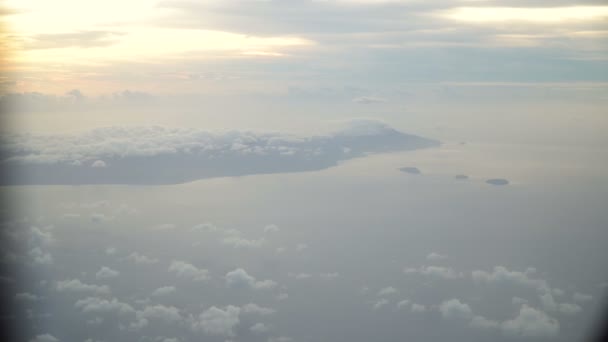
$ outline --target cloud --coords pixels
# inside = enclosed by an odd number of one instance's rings
[[[506,335],[511,336],[531,338],[550,337],[556,337],[559,333],[560,327],[558,321],[550,317],[543,312],[523,304],[519,313],[514,319],[505,321],[501,325],[501,329]]]
[[[529,22],[537,24],[548,24],[589,21],[598,21],[608,16],[608,6],[587,6],[547,7],[497,7],[459,7],[437,12],[437,15],[452,20],[473,23],[489,23],[493,24],[503,22]]]
[[[305,243],[301,243],[297,244],[297,245],[295,249],[298,252],[302,252],[307,249],[308,249],[308,245]]]
[[[370,96],[361,96],[363,97],[358,97],[353,99],[352,102],[360,104],[369,104],[382,103],[387,102],[387,100],[383,98]]]
[[[435,261],[444,260],[448,258],[446,255],[443,255],[435,252],[431,252],[431,253],[427,255],[426,259],[431,261]]]
[[[503,266],[495,266],[492,272],[488,272],[481,270],[476,270],[472,271],[472,279],[478,283],[492,283],[496,284],[503,283],[512,284],[527,287],[534,288],[540,291],[548,291],[550,288],[546,281],[542,279],[536,279],[532,277],[536,271],[532,268],[527,269],[525,272],[517,271],[512,271]]]
[[[253,303],[248,303],[241,308],[241,312],[245,314],[255,314],[264,316],[273,314],[277,311],[271,308],[263,307]]]
[[[31,293],[25,292],[20,292],[15,295],[15,300],[27,302],[35,302],[39,300],[39,296],[36,295]]]
[[[101,314],[115,314],[121,316],[129,316],[134,315],[136,311],[129,304],[118,301],[115,297],[109,300],[96,297],[89,297],[85,299],[79,300],[75,303],[75,307],[79,309],[84,313]]]
[[[261,289],[259,290],[267,289],[271,289],[277,286],[276,282],[269,280],[257,281],[254,277],[250,275],[242,268],[239,268],[229,272],[225,276],[226,286],[230,288],[240,288]]]
[[[374,303],[372,308],[374,309],[372,310],[378,310],[383,307],[387,305],[390,302],[386,299],[384,298],[380,298],[382,299],[379,299],[375,302]]]
[[[119,36],[124,35],[124,33],[111,31],[87,30],[88,31],[83,31],[67,33],[39,34],[33,36],[27,37],[24,46],[25,49],[33,50],[46,49],[52,49],[74,47],[87,48],[108,46],[116,43]]]
[[[129,255],[126,259],[131,261],[137,264],[154,264],[158,262],[158,259],[148,257],[144,255],[142,255],[136,252],[134,252]]]
[[[200,269],[195,266],[184,261],[174,260],[169,267],[169,272],[173,272],[179,277],[190,279],[196,281],[204,281],[209,279],[209,274],[208,270],[204,269]]]
[[[492,320],[490,320],[482,316],[477,316],[473,317],[469,324],[472,328],[483,330],[495,330],[500,328],[500,323],[496,321]]]
[[[397,307],[400,311],[402,308],[406,308],[410,306],[411,301],[406,299],[397,303]]]
[[[52,135],[6,134],[0,137],[2,159],[0,163],[7,169],[9,177],[2,177],[4,184],[173,184],[204,178],[266,173],[308,171],[324,169],[335,165],[340,161],[363,156],[370,153],[415,149],[436,146],[437,142],[397,131],[382,122],[368,120],[350,122],[348,127],[328,135],[307,137],[295,137],[287,134],[243,132],[214,133],[193,129],[173,129],[161,127],[117,127],[101,128],[77,135]],[[232,237],[227,243],[241,243]]]
[[[404,274],[418,274],[440,278],[447,279],[454,279],[463,277],[463,273],[458,273],[451,268],[447,267],[437,266],[422,266],[417,269],[415,268],[408,268],[404,269]]]
[[[268,332],[271,329],[263,323],[257,323],[255,324],[249,328],[250,331],[257,334],[260,334]]]
[[[280,231],[280,229],[277,225],[273,224],[271,224],[264,227],[264,233],[271,233]]]
[[[46,334],[40,334],[42,335],[38,335],[30,340],[30,342],[59,342],[60,340],[53,336],[54,335]]]
[[[467,319],[471,318],[473,314],[471,309],[469,305],[465,303],[460,302],[460,300],[456,299],[451,299],[440,303],[439,310],[444,318],[450,318]]]
[[[411,312],[416,313],[423,313],[427,311],[428,310],[426,306],[424,305],[419,304],[415,303],[412,303],[411,308]]]
[[[170,294],[175,293],[176,289],[174,286],[163,286],[165,287],[161,287],[154,290],[152,294],[154,296],[165,296]]]
[[[67,279],[62,281],[58,281],[56,285],[56,290],[59,292],[76,292],[80,293],[103,294],[109,294],[110,290],[108,286],[104,285],[99,285],[87,284],[83,283],[78,279]]]
[[[397,294],[400,292],[398,290],[391,286],[388,287],[382,288],[378,293],[377,295],[380,296],[387,296]]]
[[[593,296],[592,295],[576,292],[573,295],[573,300],[578,303],[582,303],[589,302],[593,300]]]
[[[197,331],[201,331],[207,334],[231,337],[235,335],[234,329],[240,322],[239,316],[241,308],[231,305],[221,309],[214,306],[205,311],[199,316],[197,320],[192,323],[193,330]]]
[[[136,321],[132,325],[132,327],[139,329],[144,327],[148,325],[150,320],[156,320],[165,322],[170,323],[176,323],[181,321],[182,317],[176,307],[171,306],[157,305],[152,306],[147,306],[142,310],[136,312]]]
[[[105,266],[103,266],[96,274],[96,278],[99,279],[105,279],[114,278],[120,275],[120,272],[109,268]]]

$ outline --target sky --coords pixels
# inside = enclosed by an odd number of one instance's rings
[[[0,214],[0,281],[4,305],[0,317],[16,328],[13,340],[30,342],[343,341],[581,341],[591,337],[605,307],[608,274],[606,270],[608,134],[608,6],[605,1],[537,0],[209,0],[57,1],[5,0],[0,2],[0,193],[4,205]]]

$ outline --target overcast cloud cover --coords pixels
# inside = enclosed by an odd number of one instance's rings
[[[581,341],[591,337],[607,302],[608,183],[606,178],[608,138],[608,8],[604,1],[435,0],[220,0],[54,1],[5,0],[1,5],[0,152],[2,209],[0,214],[2,321],[20,331],[11,341],[42,342],[126,342],[249,341],[253,342],[378,341]]]

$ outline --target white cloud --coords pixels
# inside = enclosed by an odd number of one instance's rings
[[[523,304],[527,304],[528,302],[528,300],[523,298],[517,297],[513,297],[512,300],[512,304],[517,305],[515,306],[519,307]]]
[[[42,265],[49,265],[53,264],[54,260],[52,256],[49,252],[44,251],[39,247],[35,247],[28,251],[28,255],[32,260],[34,263]]]
[[[99,279],[105,279],[114,278],[120,275],[120,272],[112,269],[105,266],[103,266],[96,274],[96,278]]]
[[[292,278],[299,279],[307,279],[312,277],[312,275],[308,273],[289,273],[288,276]]]
[[[133,315],[136,311],[129,304],[118,301],[115,297],[109,300],[96,297],[89,297],[85,299],[79,300],[75,303],[75,307],[79,309],[84,313],[103,314],[111,313],[123,316],[126,315]]]
[[[600,20],[608,16],[608,6],[570,6],[566,7],[460,7],[437,12],[437,15],[449,19],[459,21],[475,23],[520,22],[529,22],[537,24],[549,24]]]
[[[75,292],[97,294],[109,294],[110,290],[107,285],[101,285],[87,284],[83,283],[78,279],[67,279],[62,281],[58,281],[56,285],[56,290],[59,292]]]
[[[468,319],[472,317],[472,310],[468,304],[464,303],[457,299],[451,299],[440,303],[439,310],[444,318],[448,318],[449,319],[453,318]]]
[[[105,162],[102,160],[95,160],[91,165],[92,168],[106,168],[107,166],[106,162]]]
[[[440,254],[435,252],[431,252],[431,253],[427,255],[426,259],[432,261],[436,261],[443,260],[447,259],[447,256],[445,255]]]
[[[470,322],[470,326],[476,329],[487,330],[494,330],[500,328],[500,323],[496,321],[487,319],[487,318],[480,316],[474,316]]]
[[[201,331],[207,334],[212,335],[228,336],[229,337],[235,336],[234,328],[240,323],[239,315],[240,313],[240,308],[231,305],[221,309],[214,306],[203,312],[196,321],[192,322],[192,328],[196,331]]]
[[[277,225],[273,224],[271,224],[264,227],[264,233],[268,233],[279,232],[280,230],[280,229]]]
[[[226,286],[232,288],[241,288],[264,289],[271,289],[277,286],[276,282],[269,280],[257,281],[254,277],[250,275],[242,268],[239,268],[229,272],[225,276]]]
[[[302,252],[308,248],[308,245],[304,243],[299,243],[298,245],[297,243],[296,250],[298,252]]]
[[[243,238],[239,236],[231,235],[233,236],[228,236],[222,239],[222,243],[230,246],[236,248],[259,248],[265,243],[265,239],[262,238],[258,239],[249,239]]]
[[[410,306],[410,300],[405,299],[397,303],[397,307],[400,311],[402,309]]]
[[[178,308],[171,306],[155,305],[153,306],[148,306],[141,310],[136,312],[136,322],[133,323],[131,327],[140,328],[147,326],[150,320],[156,320],[165,322],[170,323],[176,323],[181,321],[182,317],[179,312]]]
[[[446,279],[454,279],[463,277],[462,273],[458,273],[451,268],[447,267],[437,266],[422,266],[418,269],[414,268],[407,268],[403,270],[407,274],[419,274]]]
[[[174,286],[163,286],[165,287],[161,287],[154,290],[152,294],[154,296],[165,296],[170,294],[175,293],[176,289]]]
[[[196,281],[204,281],[209,279],[209,274],[208,270],[204,269],[200,269],[195,266],[184,261],[174,260],[169,267],[169,272],[173,272],[179,277],[190,279]]]
[[[142,255],[136,252],[134,252],[129,255],[126,259],[131,261],[137,264],[154,264],[158,262],[159,260],[155,258],[147,257],[149,256]]]
[[[255,324],[249,328],[250,331],[257,334],[260,334],[268,332],[271,329],[263,323],[257,323]]]
[[[382,298],[374,302],[372,309],[373,307],[373,310],[377,310],[383,307],[384,306],[386,306],[389,302],[387,299],[383,298]]]
[[[253,303],[248,303],[241,308],[242,312],[242,313],[249,314],[255,314],[264,316],[273,314],[277,311],[271,308],[263,307]]]
[[[425,305],[414,303],[412,303],[411,307],[411,311],[414,313],[423,313],[427,311],[427,307]]]
[[[40,334],[42,335],[38,335],[30,340],[30,342],[59,342],[60,340],[53,336],[54,335],[46,334]]]
[[[545,280],[532,278],[531,275],[535,274],[535,269],[531,268],[527,269],[525,272],[515,271],[511,271],[502,266],[495,266],[492,272],[488,272],[480,270],[476,270],[472,272],[472,277],[475,282],[482,283],[505,283],[534,288],[543,291],[548,291],[550,288]]]
[[[391,286],[388,287],[382,288],[378,293],[377,295],[380,296],[387,296],[397,294],[400,292],[398,290]]]
[[[502,331],[507,335],[511,336],[537,338],[542,337],[556,337],[559,333],[560,327],[558,321],[550,317],[543,312],[523,304],[519,313],[514,319],[505,321],[501,325]]]
[[[37,179],[20,179],[15,181],[48,184],[88,184],[103,181],[108,183],[171,184],[204,178],[246,174],[252,172],[249,166],[252,158],[263,161],[268,168],[257,172],[261,173],[292,169],[294,157],[306,161],[306,170],[311,168],[322,169],[327,167],[327,157],[336,162],[357,157],[367,153],[435,146],[435,142],[395,131],[385,124],[368,120],[353,124],[360,130],[366,131],[365,135],[356,134],[356,129],[350,128],[323,136],[295,137],[289,134],[242,132],[213,133],[196,129],[176,129],[160,127],[115,127],[99,128],[79,135],[43,135],[13,134],[3,137],[3,149],[7,168],[40,170],[36,174]],[[157,163],[145,173],[137,173],[137,177],[131,172],[132,162],[145,159]],[[374,141],[384,139],[387,144],[369,143],[369,135],[375,136]],[[344,147],[349,148],[350,153],[343,153]],[[226,163],[218,160],[229,160],[234,162]],[[77,165],[90,165],[96,167],[83,167]],[[184,169],[192,170],[185,174]],[[360,143],[352,139],[361,139]],[[167,162],[167,158],[171,158],[172,162]]]

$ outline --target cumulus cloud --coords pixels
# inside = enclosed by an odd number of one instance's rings
[[[457,299],[451,299],[440,303],[439,310],[444,318],[454,318],[467,319],[472,317],[472,311],[469,305],[464,303]]]
[[[398,290],[391,286],[388,287],[382,288],[378,293],[377,295],[380,296],[387,296],[397,294],[400,292]]]
[[[159,127],[116,127],[102,128],[78,135],[54,135],[8,134],[0,137],[0,155],[5,156],[1,163],[14,177],[3,177],[2,182],[9,184],[174,184],[203,178],[265,173],[318,170],[336,165],[339,161],[362,156],[369,153],[413,149],[436,146],[435,141],[399,132],[383,123],[369,120],[354,122],[346,129],[325,136],[295,137],[286,134],[242,132],[214,133],[192,129],[174,129]]]
[[[131,261],[137,264],[154,264],[158,262],[158,259],[153,258],[143,255],[140,254],[136,252],[134,252],[129,255],[126,259]]]
[[[431,253],[427,255],[426,259],[432,261],[436,261],[443,260],[447,259],[447,256],[445,255],[440,254],[435,252],[431,252]]]
[[[165,287],[161,287],[154,290],[152,294],[154,296],[165,296],[173,293],[176,292],[176,288],[173,286],[163,286]]]
[[[514,319],[508,320],[502,323],[501,326],[502,331],[507,335],[511,336],[536,338],[543,337],[554,337],[558,335],[560,330],[560,326],[558,321],[541,311],[524,304],[521,308],[519,314]]]
[[[271,329],[263,323],[257,323],[255,324],[249,328],[250,331],[257,334],[260,334],[268,332]]]
[[[96,274],[96,278],[99,279],[105,279],[114,278],[120,275],[120,272],[112,269],[105,266],[103,266]]]
[[[96,297],[89,297],[85,299],[79,300],[75,303],[75,307],[79,309],[84,313],[101,314],[115,314],[121,316],[133,315],[136,312],[130,304],[118,301],[115,297],[109,300]]]
[[[387,299],[383,298],[381,298],[374,302],[372,308],[374,309],[372,310],[377,310],[387,305],[389,302]]]
[[[404,269],[404,274],[418,274],[440,278],[447,279],[454,279],[463,277],[463,273],[458,273],[451,268],[447,267],[435,266],[422,266],[418,268],[408,268]]]
[[[428,310],[426,306],[421,304],[413,303],[412,302],[411,308],[411,312],[416,313],[423,313],[427,311]]]
[[[234,270],[229,272],[225,276],[226,286],[232,288],[239,288],[262,289],[271,289],[277,286],[276,282],[269,280],[258,281],[252,276],[248,274],[243,268],[238,268]]]
[[[200,269],[193,265],[184,261],[174,260],[169,267],[169,272],[175,273],[179,277],[190,279],[196,281],[204,281],[209,279],[209,274],[208,270],[204,269]]]
[[[550,289],[546,281],[542,279],[533,278],[536,269],[530,268],[523,272],[519,271],[512,271],[502,266],[495,266],[492,272],[488,272],[481,270],[472,271],[472,277],[475,282],[480,283],[487,283],[492,284],[504,283],[533,288],[543,291],[547,291]]]
[[[253,303],[248,303],[241,308],[242,312],[242,313],[249,314],[255,314],[264,316],[273,314],[277,311],[271,308],[263,307]]]
[[[157,305],[147,306],[142,310],[136,311],[136,321],[132,325],[132,327],[139,329],[144,327],[148,325],[150,320],[156,320],[165,322],[170,323],[176,323],[181,321],[182,317],[179,311],[176,307],[171,306]]]
[[[56,285],[56,290],[59,292],[75,292],[79,293],[102,294],[108,294],[110,291],[109,287],[105,285],[101,285],[87,284],[82,282],[78,279],[67,279],[62,281],[58,281]]]
[[[404,308],[406,308],[410,306],[410,300],[404,299],[406,300],[401,300],[401,301],[397,303],[397,308],[400,310]]]
[[[214,306],[203,312],[192,324],[193,330],[203,332],[210,335],[215,335],[231,337],[235,335],[234,329],[240,322],[239,316],[241,309],[238,307],[230,305],[222,309]]]
[[[264,232],[267,233],[271,233],[280,231],[280,229],[277,225],[273,224],[271,224],[264,227]]]

